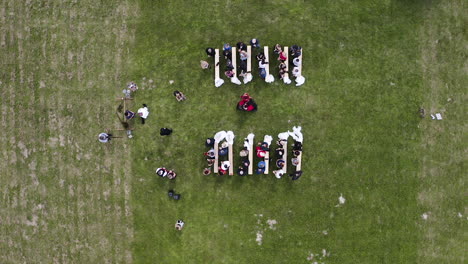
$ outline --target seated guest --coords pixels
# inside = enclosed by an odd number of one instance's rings
[[[240,154],[241,157],[245,157],[248,156],[248,152],[247,148],[245,148],[241,150],[239,154]]]
[[[282,169],[284,167],[285,163],[285,161],[281,159],[278,159],[276,162],[276,166],[280,169]]]
[[[156,174],[160,176],[161,177],[166,177],[168,173],[167,169],[163,167],[159,168],[156,169]]]
[[[205,168],[203,171],[203,175],[205,175],[206,176],[211,174],[211,169],[209,168]]]
[[[207,138],[205,143],[206,147],[213,147],[215,142],[215,139],[213,138]]]
[[[209,48],[206,49],[206,53],[208,56],[209,57],[214,57],[216,53],[215,50],[215,49],[209,47]]]
[[[286,70],[287,66],[285,63],[285,62],[282,61],[279,65],[278,68],[281,70]]]
[[[260,45],[258,39],[253,38],[253,39],[250,40],[250,45],[254,48],[260,48]]]
[[[223,142],[221,146],[219,147],[218,154],[220,156],[224,156],[228,154],[228,144],[227,142]]]
[[[214,149],[210,149],[210,150],[204,153],[204,155],[211,159],[214,159],[215,157],[215,153]]]
[[[269,151],[269,146],[267,142],[262,142],[260,143],[259,141],[258,145],[262,148],[261,149],[265,151]]]
[[[226,51],[231,51],[232,49],[232,48],[229,43],[227,43],[223,45],[223,50]]]
[[[263,169],[265,169],[266,165],[265,161],[261,161],[259,162],[258,163],[258,168]]]
[[[276,176],[275,177],[279,179],[283,177],[281,176],[283,176],[285,172],[281,169],[279,170],[272,171],[274,172],[272,173]]]
[[[292,45],[291,48],[291,56],[294,58],[296,58],[300,56],[302,51],[302,48],[300,46],[296,45]]]
[[[261,150],[263,149],[259,146],[257,146],[256,149],[256,153],[257,157],[262,158],[263,158],[266,156],[266,152],[265,150]]]
[[[257,168],[256,170],[256,174],[264,174],[265,170],[264,168]]]
[[[265,56],[263,52],[261,52],[257,54],[256,58],[259,62],[260,61],[265,59]]]
[[[282,148],[277,148],[275,151],[275,155],[280,158],[283,157],[284,153],[284,149]]]
[[[241,42],[238,42],[236,46],[238,47],[236,48],[240,51],[238,52],[243,51],[247,51],[247,45],[246,47],[245,43]]]
[[[222,161],[220,166],[222,169],[227,171],[230,167],[231,165],[229,161]]]
[[[295,67],[299,67],[301,64],[301,60],[298,58],[294,58],[292,61],[292,62]]]
[[[225,76],[229,78],[235,77],[234,76],[234,71],[232,70],[229,70],[225,71]]]
[[[302,151],[302,143],[298,141],[295,141],[293,146],[293,150],[297,150]]]
[[[167,174],[168,179],[172,179],[171,180],[176,178],[177,174],[172,170],[169,170]]]
[[[244,59],[243,61],[240,61],[238,68],[240,72],[247,72],[247,63]]]
[[[229,57],[226,61],[226,71],[233,70],[234,68],[232,62],[230,58]]]
[[[283,51],[282,50],[279,54],[278,60],[282,62],[286,61],[287,57],[287,54]]]
[[[218,169],[218,174],[221,175],[225,175],[227,172],[227,170],[224,170],[220,165]]]
[[[243,61],[247,60],[248,58],[248,53],[245,51],[241,50],[239,53],[240,60]]]
[[[244,160],[242,161],[242,165],[244,168],[248,168],[250,165],[250,161],[248,160]]]
[[[282,46],[280,44],[276,44],[274,48],[274,53],[279,54],[282,52]]]
[[[287,72],[286,71],[282,69],[283,70],[280,70],[278,74],[279,74],[279,78],[282,79],[285,77]]]
[[[209,167],[213,165],[215,163],[215,159],[213,158],[208,158],[207,161],[207,163]]]
[[[242,166],[240,166],[237,171],[237,174],[240,176],[244,176],[246,173],[245,168]]]
[[[300,72],[298,67],[294,67],[292,71],[292,75],[295,77],[299,77],[299,72]]]
[[[232,57],[232,53],[231,50],[224,50],[223,53],[225,59],[231,58]]]
[[[266,59],[263,59],[259,61],[259,68],[262,69],[266,68],[267,64],[269,63],[264,60]]]
[[[259,74],[261,79],[265,79],[266,77],[266,75],[267,73],[265,68],[259,68]]]
[[[291,162],[293,166],[297,166],[299,164],[299,160],[297,158],[293,158],[292,157]]]
[[[292,152],[295,157],[299,156],[301,153],[301,151],[299,150],[293,150]]]

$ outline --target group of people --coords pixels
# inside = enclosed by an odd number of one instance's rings
[[[248,112],[257,111],[257,105],[255,101],[253,99],[248,93],[244,93],[240,98],[241,99],[237,104],[237,110],[246,111]]]
[[[277,143],[278,147],[275,149],[276,161],[276,165],[277,169],[273,171],[274,176],[279,179],[283,177],[283,175],[287,173],[284,168],[286,163],[287,162],[283,159],[285,150],[283,146],[283,140],[278,140]],[[214,138],[207,138],[205,142],[206,147],[211,148],[206,152],[204,152],[208,165],[203,171],[204,175],[211,175],[211,167],[215,162],[215,149],[214,151],[215,142]],[[239,176],[247,175],[250,164],[248,157],[249,151],[247,147],[244,147],[239,154],[242,159],[241,164],[236,171]],[[266,142],[259,142],[255,148],[256,156],[261,159],[264,159],[270,150],[269,144]],[[292,166],[297,166],[299,163],[298,156],[301,155],[302,149],[302,143],[295,141],[292,152],[293,157],[291,160]],[[226,160],[221,162],[218,168],[218,175],[225,175],[232,164]],[[266,168],[266,164],[264,160],[259,161],[255,170],[255,174],[264,174]],[[224,141],[218,149],[218,157],[226,156],[228,152],[228,145]],[[302,171],[295,171],[289,175],[293,181],[300,178],[302,174]]]
[[[207,175],[211,174],[211,166],[213,166],[215,162],[215,155],[216,155],[214,147],[215,147],[215,139],[213,138],[207,138],[205,142],[205,146],[210,148],[208,151],[203,153],[206,159],[207,163],[207,167],[203,170],[203,175]],[[220,165],[218,168],[218,173],[221,175],[226,175],[231,165],[229,161],[227,160],[223,160],[225,161],[221,161]],[[225,140],[218,148],[218,157],[224,157],[228,155],[229,146],[227,142]]]
[[[240,41],[236,45],[239,55],[240,60],[238,66],[238,75],[242,77],[249,73],[247,67],[247,60],[249,57],[247,50],[247,46],[244,42]],[[227,78],[233,78],[235,74],[233,65],[232,60],[232,46],[228,43],[223,44],[223,56],[226,61],[226,65],[224,74]],[[216,53],[214,48],[209,47],[205,50],[208,57],[215,57]],[[250,40],[250,45],[254,48],[260,48],[260,45],[258,39],[254,38]],[[202,69],[209,69],[211,68],[210,64],[206,61],[203,60],[199,62]]]
[[[282,79],[284,78],[287,72],[288,67],[285,62],[288,59],[287,54],[283,49],[283,48],[280,44],[276,44],[274,49],[274,53],[278,54],[278,59],[276,59],[280,62],[278,66],[279,70],[279,78]],[[298,67],[300,66],[301,62],[299,57],[300,57],[302,53],[302,49],[300,46],[296,45],[292,45],[290,48],[290,54],[292,58],[291,63],[294,67],[292,71],[293,75],[293,76],[297,77],[297,75],[300,71]]]
[[[145,120],[146,120],[149,114],[149,110],[146,104],[143,104],[141,108],[138,109],[137,113],[138,115],[141,119],[141,123],[144,124],[145,124]],[[126,110],[124,114],[125,117],[127,121],[128,121],[134,118],[136,113],[130,110]]]
[[[177,174],[176,175],[175,171],[166,169],[165,167],[161,167],[156,169],[156,174],[161,177],[166,177],[171,180],[176,178]]]

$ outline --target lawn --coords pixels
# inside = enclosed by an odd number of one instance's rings
[[[467,213],[465,199],[467,132],[466,126],[467,44],[465,1],[293,1],[158,1],[142,0],[120,1],[5,1],[0,4],[0,82],[3,136],[0,140],[0,262],[7,263],[393,263],[465,263]],[[238,176],[203,176],[205,140],[221,130],[232,130],[235,135],[235,165],[239,165],[238,153],[247,134],[254,133],[258,142],[265,134],[275,137],[297,125],[302,126],[304,136],[303,175],[298,181],[266,175]],[[214,87],[213,72],[200,70],[199,61],[207,58],[204,49],[209,46],[221,48],[224,43],[246,42],[254,36],[264,45],[302,45],[304,54],[303,73],[307,82],[302,86],[286,85],[278,81],[268,84],[261,80],[255,66],[253,83],[238,86],[227,82],[219,88]],[[135,111],[145,102],[151,112],[145,126],[135,122],[134,139],[115,139],[109,144],[99,144],[96,136],[105,129],[119,127],[115,112],[122,90],[128,81],[134,81],[140,86],[130,107]],[[260,106],[256,113],[235,111],[236,103],[243,92],[249,92]],[[158,177],[154,171],[161,166],[175,169],[179,177],[172,181]],[[172,95],[173,90],[181,90],[189,98],[178,103]],[[183,195],[180,201],[170,200],[166,194],[170,188]],[[159,135],[160,127],[173,127],[174,133],[166,138]],[[174,226],[176,219],[182,219],[187,223],[182,231],[175,231]],[[431,120],[430,114],[442,112],[443,121]],[[337,206],[340,194],[347,199],[343,205]],[[427,116],[421,119],[418,111],[422,106]],[[277,74],[274,58],[270,69]],[[258,233],[263,236],[260,245],[256,240]]]

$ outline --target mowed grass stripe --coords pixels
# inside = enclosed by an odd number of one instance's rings
[[[124,71],[123,58],[132,33],[123,21],[137,12],[125,2],[110,5],[102,3],[21,2],[9,1],[3,5],[2,13],[10,18],[6,30],[5,45],[9,52],[2,53],[7,69],[2,75],[2,81],[8,89],[2,91],[8,100],[3,100],[2,111],[10,117],[3,119],[9,144],[6,148],[11,163],[2,163],[2,182],[7,182],[1,192],[10,195],[1,201],[8,218],[4,221],[15,224],[6,226],[1,234],[3,243],[0,258],[7,263],[24,261],[31,262],[133,262],[129,247],[133,234],[131,210],[128,206],[128,190],[130,173],[125,168],[128,164],[127,152],[117,144],[107,146],[97,143],[96,135],[105,128],[115,124],[114,107],[115,87],[126,82],[121,80]]]

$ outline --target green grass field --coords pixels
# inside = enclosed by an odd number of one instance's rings
[[[466,180],[467,142],[466,108],[467,64],[467,4],[460,0],[438,1],[297,1],[151,1],[147,0],[115,1],[29,1],[3,0],[0,4],[0,86],[3,135],[0,139],[0,263],[376,263],[465,263],[467,232]],[[274,137],[296,125],[302,126],[304,135],[303,176],[297,182],[285,177],[279,180],[272,175],[234,176],[203,176],[205,140],[221,130],[232,130],[235,135],[235,161],[239,163],[238,153],[247,134],[253,132],[258,142],[266,133]],[[256,36],[264,46],[301,44],[304,52],[303,74],[307,81],[301,88],[279,82],[267,84],[259,78],[255,66],[253,83],[238,86],[227,82],[219,88],[214,87],[213,71],[201,71],[199,61],[207,58],[204,49],[209,46],[221,48],[224,43],[246,42]],[[96,136],[103,131],[120,127],[115,111],[128,81],[135,81],[140,87],[130,107],[136,111],[142,103],[148,104],[151,113],[145,126],[135,120],[134,139],[115,139],[109,144],[99,144]],[[234,106],[243,92],[250,92],[260,107],[256,113],[237,112]],[[159,165],[178,171],[177,180],[160,179],[154,172]],[[173,90],[183,91],[189,99],[179,104],[172,95]],[[173,188],[183,196],[180,201],[169,200],[166,192]],[[160,127],[171,127],[175,132],[168,137],[159,136]],[[173,228],[177,219],[183,219],[187,225],[179,232]],[[443,121],[431,120],[429,114],[442,113]],[[273,74],[277,74],[275,57],[271,53]],[[419,118],[419,107],[426,109],[426,118]],[[347,202],[336,208],[341,193]],[[256,241],[257,233],[263,234],[261,244]]]

